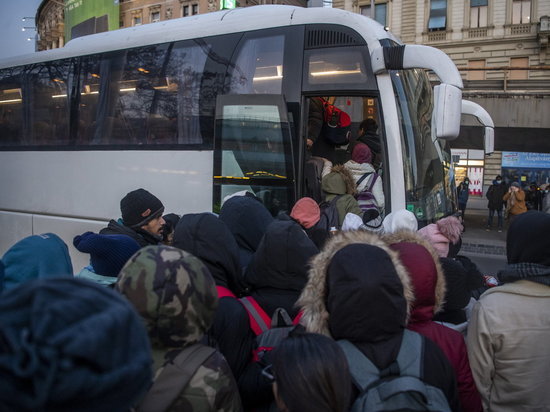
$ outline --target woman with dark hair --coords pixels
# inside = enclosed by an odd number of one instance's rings
[[[312,333],[299,333],[293,332],[273,351],[273,361],[272,374],[274,395],[279,409],[286,412],[300,412],[309,410],[320,412],[339,412],[348,411],[351,393],[351,379],[346,358],[342,350],[335,341],[323,335]],[[264,374],[269,375],[268,368]]]

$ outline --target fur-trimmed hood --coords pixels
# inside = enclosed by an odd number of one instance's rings
[[[312,261],[308,282],[296,304],[304,311],[301,322],[309,332],[321,333],[339,339],[343,338],[351,340],[375,341],[384,334],[398,333],[405,326],[413,299],[413,292],[408,274],[395,252],[377,235],[364,231],[341,232],[328,241],[324,248]],[[337,315],[345,319],[353,336],[335,336],[330,317],[336,317],[336,312],[348,311]],[[392,302],[386,307],[380,307],[381,302]],[[393,318],[391,322],[386,322],[387,318]]]
[[[352,174],[342,165],[337,165],[332,167],[331,172],[322,178],[322,189],[326,194],[340,195],[347,194],[354,195],[356,192],[356,186]]]
[[[444,275],[437,252],[435,250],[430,243],[417,233],[405,230],[391,234],[387,234],[383,238],[389,244],[391,248],[399,253],[399,258],[408,271],[414,291],[415,299],[412,309],[410,323],[423,322],[432,320],[434,314],[439,312],[442,308],[444,303],[446,288],[446,284]]]

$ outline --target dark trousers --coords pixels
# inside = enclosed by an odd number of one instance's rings
[[[501,230],[503,229],[503,210],[501,209],[497,210],[491,209],[489,209],[489,215],[487,223],[487,227],[490,228],[492,227],[493,219],[495,212],[497,213],[498,217],[498,229]]]
[[[458,207],[461,212],[461,216],[463,223],[464,221],[466,207],[466,204],[463,204],[459,203]]]

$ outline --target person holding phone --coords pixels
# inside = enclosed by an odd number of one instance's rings
[[[518,182],[513,182],[507,192],[503,197],[503,199],[506,203],[506,209],[505,214],[511,223],[515,217],[523,213],[527,212],[527,209],[525,201],[525,193]]]

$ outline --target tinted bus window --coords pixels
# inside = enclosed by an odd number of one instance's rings
[[[0,146],[11,146],[23,144],[22,117],[22,101],[21,78],[21,68],[15,68],[5,69],[0,71]]]
[[[271,36],[245,39],[238,51],[237,57],[231,73],[230,93],[239,94],[281,94],[283,74],[284,34]]]
[[[375,77],[372,73],[367,47],[334,47],[318,49],[306,50],[304,54],[303,91],[333,90],[335,91],[344,90],[376,90],[377,86]]]
[[[67,90],[68,76],[70,63],[68,60],[43,63],[35,65],[27,72],[23,74],[23,104],[25,112],[25,119],[24,126],[29,128],[30,143],[34,145],[60,145],[67,144],[69,140],[69,116]]]

